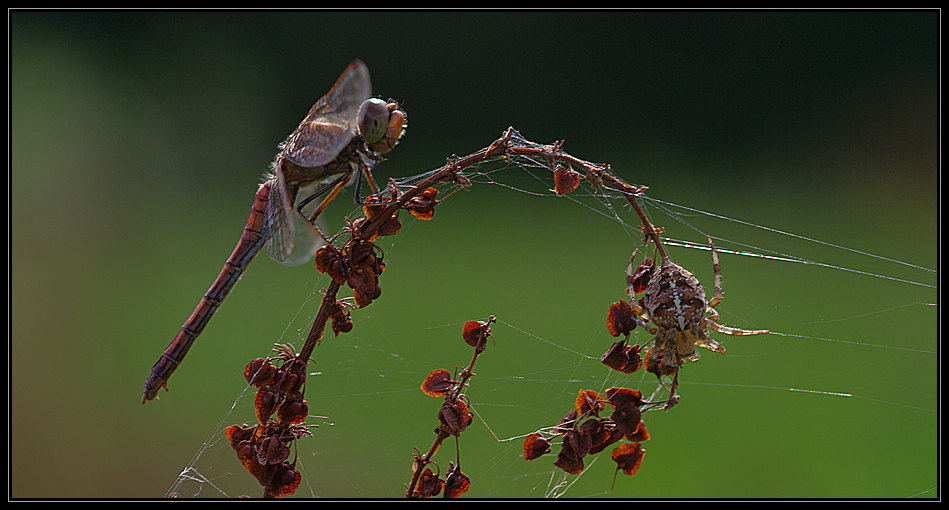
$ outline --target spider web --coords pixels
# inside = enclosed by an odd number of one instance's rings
[[[401,498],[410,478],[413,449],[428,450],[441,401],[424,395],[417,387],[432,369],[456,371],[470,361],[470,349],[460,338],[462,323],[496,314],[495,341],[479,359],[468,394],[476,419],[457,441],[448,440],[434,459],[443,477],[450,461],[460,464],[472,481],[467,497],[496,498],[884,498],[937,497],[937,270],[841,242],[820,240],[802,224],[780,229],[665,198],[672,195],[656,186],[640,202],[659,228],[671,257],[694,273],[711,293],[712,265],[705,235],[715,240],[722,266],[724,300],[718,308],[723,325],[776,332],[759,336],[711,335],[729,349],[725,355],[708,352],[679,371],[681,402],[672,409],[644,414],[652,438],[643,444],[647,454],[637,476],[617,475],[608,450],[587,460],[582,475],[567,475],[552,465],[557,452],[527,463],[521,456],[523,437],[555,424],[570,410],[579,389],[634,388],[649,396],[657,379],[643,370],[628,376],[608,369],[598,359],[614,340],[604,328],[608,304],[625,298],[625,271],[631,251],[643,245],[637,217],[618,193],[585,185],[567,196],[555,195],[548,162],[523,157],[484,163],[465,170],[474,187],[445,200],[432,222],[416,221],[404,214],[402,232],[378,242],[387,255],[381,300],[353,313],[355,330],[337,337],[327,336],[315,352],[306,391],[315,436],[297,441],[295,454],[304,480],[294,497],[347,498]],[[240,465],[220,431],[227,425],[253,421],[253,391],[242,391],[168,491],[178,497],[258,497],[262,490]],[[316,312],[325,281],[314,271],[277,341],[300,344]],[[352,218],[359,213],[337,200],[330,208]],[[629,343],[645,344],[651,336],[637,328]],[[422,176],[395,180],[410,186]],[[452,190],[443,185],[439,199]]]

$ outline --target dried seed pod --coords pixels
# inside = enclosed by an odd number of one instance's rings
[[[611,454],[612,459],[617,463],[617,470],[622,469],[625,474],[629,476],[635,475],[641,465],[645,452],[639,443],[625,443],[616,447]]]
[[[270,481],[267,485],[264,495],[265,498],[275,498],[288,496],[294,494],[301,482],[302,478],[300,472],[295,469],[295,462],[291,464],[285,463],[277,469],[271,477]]]
[[[627,374],[631,374],[637,371],[641,366],[642,362],[640,354],[640,345],[628,346],[624,340],[612,344],[610,348],[600,358],[601,362],[613,369]]]
[[[637,406],[631,405],[622,405],[615,408],[610,418],[616,425],[618,430],[624,435],[631,435],[637,433],[641,420],[641,411]]]
[[[578,474],[582,472],[584,468],[584,464],[582,458],[580,458],[568,443],[565,441],[560,452],[558,454],[558,459],[553,464],[569,474]]]
[[[532,433],[527,436],[523,444],[524,454],[524,458],[529,461],[540,457],[551,451],[550,442],[539,433]]]
[[[645,293],[648,284],[655,270],[654,261],[647,256],[642,263],[638,266],[636,270],[627,275],[627,291],[630,295],[631,299],[635,299],[633,296]]]
[[[611,305],[608,312],[607,321],[607,326],[611,335],[615,337],[622,335],[627,335],[636,328],[637,324],[634,311],[626,301],[622,300]]]
[[[267,423],[269,419],[277,409],[281,401],[281,397],[279,393],[270,387],[266,387],[258,390],[255,396],[255,413],[259,423]]]
[[[589,454],[595,454],[599,453],[609,446],[615,443],[624,437],[610,418],[602,418],[598,420],[589,420],[583,424],[596,423],[599,425],[595,428],[591,428],[590,432],[593,439]]]
[[[428,498],[438,495],[443,489],[445,482],[437,477],[430,468],[426,468],[420,478],[418,487],[412,497],[421,498]]]
[[[231,445],[236,451],[241,447],[241,443],[246,442],[252,439],[257,429],[257,425],[249,426],[245,424],[241,426],[231,425],[225,428],[224,432],[226,437]]]
[[[451,379],[451,374],[448,370],[442,369],[436,369],[429,373],[426,378],[420,386],[423,392],[430,396],[434,397],[445,396],[457,382]]]
[[[417,218],[423,220],[429,220],[435,215],[435,206],[441,202],[435,199],[438,193],[437,189],[430,187],[408,201],[403,207],[411,214]]]
[[[465,323],[463,329],[463,338],[466,343],[473,347],[483,346],[484,341],[490,334],[489,322],[472,320]]]
[[[341,333],[345,333],[350,332],[353,328],[353,322],[349,313],[343,310],[339,310],[331,316],[332,322],[331,327],[337,337]]]
[[[553,172],[554,184],[554,190],[557,195],[563,195],[574,191],[580,184],[581,175],[571,169],[566,168],[562,166],[558,166]]]
[[[457,498],[467,492],[470,486],[470,479],[460,470],[460,463],[457,467],[451,462],[449,462],[449,470],[446,476],[444,484],[444,497],[449,499],[453,498]]]
[[[563,437],[563,441],[565,446],[569,444],[572,454],[577,456],[576,458],[581,459],[588,454],[592,445],[592,438],[590,434],[584,432],[581,426],[581,430],[568,430]]]
[[[341,284],[346,282],[346,277],[343,275],[342,266],[339,259],[337,250],[327,245],[325,245],[317,250],[314,261],[314,265],[320,273],[325,273],[332,277],[336,283]]]
[[[640,421],[639,425],[635,432],[624,436],[628,441],[635,442],[642,442],[650,439],[650,436],[644,422]]]
[[[603,407],[603,400],[598,393],[592,390],[581,390],[578,391],[578,395],[575,400],[575,404],[574,408],[578,416],[579,415],[594,415],[600,411]]]
[[[257,449],[256,458],[261,465],[271,465],[280,464],[289,457],[290,448],[285,444],[276,436],[266,437],[260,444]]]
[[[640,406],[646,403],[642,398],[642,394],[639,390],[617,387],[611,387],[605,391],[607,401],[615,407],[628,406],[626,405]]]
[[[282,403],[277,411],[278,419],[281,423],[290,424],[300,424],[304,422],[308,414],[308,406],[301,393],[297,393],[291,397],[289,397]]]
[[[257,358],[248,363],[244,371],[244,376],[248,383],[253,385],[258,388],[269,385],[273,380],[273,378],[276,373],[276,368],[272,365],[268,359],[262,358]]]
[[[441,429],[447,433],[456,436],[460,435],[473,420],[473,416],[466,403],[460,400],[454,403],[445,402],[438,414]]]

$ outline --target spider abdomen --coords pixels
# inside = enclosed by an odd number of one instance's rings
[[[661,266],[653,275],[648,284],[642,304],[644,309],[649,315],[650,320],[661,329],[672,329],[680,331],[685,331],[697,324],[704,318],[707,306],[704,289],[692,273],[676,263],[667,260],[662,262]]]

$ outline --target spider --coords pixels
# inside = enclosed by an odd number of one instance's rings
[[[700,358],[696,346],[723,354],[727,349],[708,335],[708,328],[727,335],[751,335],[771,333],[767,330],[748,330],[720,325],[717,321],[721,318],[715,308],[722,300],[723,295],[719,260],[714,243],[707,237],[711,249],[714,273],[714,297],[707,301],[704,289],[696,277],[682,266],[671,261],[663,250],[661,263],[657,268],[648,257],[634,272],[633,260],[637,254],[634,250],[627,271],[627,289],[636,322],[654,336],[653,346],[648,352],[646,362],[647,370],[657,373],[662,387],[662,375],[672,375],[673,379],[666,408],[672,407],[678,400],[678,368],[688,361],[695,361]],[[643,298],[636,305],[636,293],[644,293]],[[648,325],[646,321],[652,322],[655,326]]]

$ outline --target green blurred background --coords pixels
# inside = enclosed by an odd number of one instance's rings
[[[195,469],[208,480],[175,487],[180,497],[259,496],[259,488],[215,432],[227,424],[253,421],[250,398],[241,398],[243,365],[277,341],[293,341],[306,332],[318,304],[311,296],[325,285],[310,265],[287,269],[262,256],[248,270],[158,401],[140,406],[141,385],[154,362],[211,283],[239,236],[261,176],[281,142],[353,57],[368,63],[376,95],[398,99],[409,113],[409,134],[376,173],[379,181],[435,169],[449,156],[483,148],[511,124],[537,143],[565,139],[567,152],[610,165],[622,179],[650,186],[649,196],[933,269],[937,267],[937,176],[938,12],[929,12],[25,12],[11,12],[11,496],[17,498],[148,498],[164,496],[196,453]],[[612,376],[596,359],[613,340],[602,325],[609,304],[623,297],[623,273],[636,233],[573,203],[480,184],[443,204],[431,223],[407,219],[402,233],[383,242],[387,263],[381,299],[354,314],[355,330],[318,347],[306,396],[321,428],[297,444],[305,479],[296,497],[400,497],[409,476],[412,448],[428,449],[439,403],[417,390],[428,371],[467,364],[471,350],[460,341],[461,322],[496,314],[496,341],[480,359],[469,395],[480,418],[460,439],[462,466],[473,482],[469,497],[542,497],[551,485],[552,458],[523,462],[519,439],[496,442],[557,423],[580,388],[650,387],[651,378]],[[565,495],[572,497],[713,498],[937,497],[937,318],[935,274],[699,215],[687,219],[716,237],[895,279],[723,254],[724,323],[822,338],[727,337],[728,355],[708,354],[682,371],[682,403],[671,411],[650,413],[646,460],[636,478],[619,477],[610,494],[614,464],[603,454]],[[673,256],[710,285],[711,267],[707,251],[672,249]],[[703,242],[703,236],[650,207],[669,236]],[[336,229],[353,207],[338,199],[328,215]],[[436,458],[444,473],[456,450],[450,441]],[[789,388],[851,393],[851,398],[796,392]],[[518,186],[513,169],[501,177]]]

